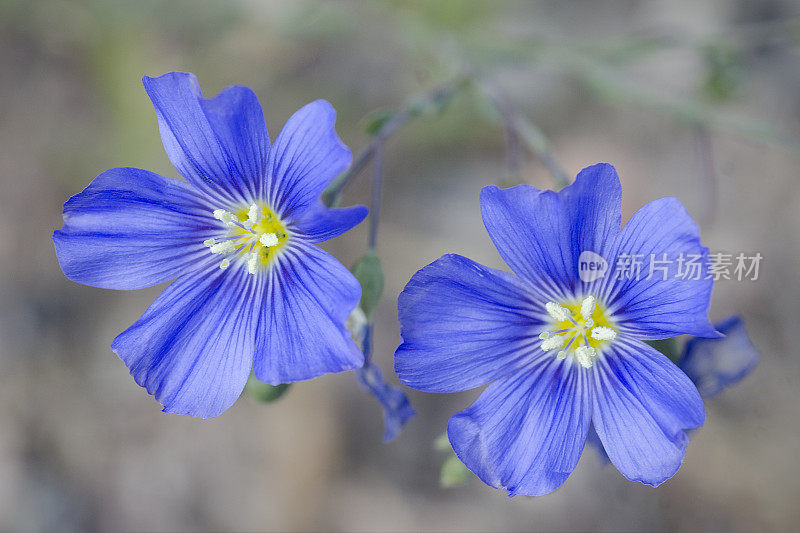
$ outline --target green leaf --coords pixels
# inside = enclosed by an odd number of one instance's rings
[[[455,454],[451,454],[443,463],[440,472],[440,486],[444,488],[450,488],[463,485],[471,478],[472,474],[458,458]]]
[[[246,394],[255,401],[261,403],[270,403],[276,401],[286,393],[289,388],[290,384],[271,385],[261,382],[253,375],[251,375],[245,387]]]
[[[351,270],[354,275],[361,285],[362,289],[362,294],[360,302],[360,306],[366,316],[369,317],[379,302],[384,288],[384,278],[381,263],[378,257],[373,251],[369,251],[358,260],[353,266]]]

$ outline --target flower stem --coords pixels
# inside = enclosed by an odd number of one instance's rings
[[[397,131],[409,121],[424,114],[425,110],[432,107],[439,108],[461,90],[468,85],[471,80],[469,76],[462,74],[439,86],[410,100],[394,115],[381,126],[371,141],[359,154],[349,168],[335,179],[323,194],[323,202],[329,207],[338,205],[343,191],[349,184],[366,166],[375,155],[376,151]]]
[[[717,174],[715,164],[712,137],[708,128],[702,125],[698,125],[693,128],[693,136],[694,144],[699,166],[701,167],[699,173],[700,178],[701,194],[705,208],[699,221],[702,226],[710,226],[715,219],[717,208]]]
[[[478,85],[489,101],[495,107],[503,122],[506,130],[507,146],[509,169],[512,175],[517,174],[519,169],[518,142],[522,141],[529,150],[541,161],[553,178],[556,187],[561,188],[570,184],[566,173],[553,155],[548,139],[540,129],[523,114],[518,111],[502,91],[495,85],[482,78]]]
[[[364,366],[366,366],[370,363],[372,354],[372,320],[371,317],[364,330],[364,334],[362,342],[362,350],[364,357]]]
[[[372,193],[370,209],[370,223],[368,239],[368,248],[375,252],[377,241],[377,237],[380,219],[380,212],[382,193],[383,169],[383,144],[378,144],[373,153],[373,170]]]

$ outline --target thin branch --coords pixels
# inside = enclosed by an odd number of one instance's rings
[[[550,52],[549,59],[559,67],[572,74],[596,95],[609,101],[616,101],[635,104],[647,109],[662,113],[694,127],[699,126],[729,134],[734,134],[766,143],[776,144],[792,152],[794,156],[800,157],[800,145],[797,140],[779,131],[766,122],[729,115],[695,99],[683,98],[668,95],[658,89],[640,84],[629,83],[619,77],[613,70],[585,56],[564,50]]]
[[[467,75],[459,75],[453,79],[417,97],[411,99],[394,115],[381,126],[371,141],[359,154],[349,168],[335,179],[323,194],[323,201],[328,206],[334,206],[338,204],[342,193],[349,184],[366,166],[374,156],[377,148],[410,120],[424,114],[428,108],[434,107],[438,108],[446,102],[469,83],[470,79]]]
[[[557,187],[564,187],[568,185],[570,181],[567,174],[561,166],[556,160],[552,152],[548,139],[540,129],[523,115],[517,115],[514,120],[514,126],[531,151],[537,156],[552,176]]]
[[[370,209],[370,223],[368,241],[368,245],[369,249],[374,251],[376,249],[378,230],[380,219],[380,212],[382,192],[383,172],[383,144],[378,144],[373,152],[373,170],[372,195]]]
[[[509,175],[513,178],[519,177],[522,165],[522,156],[520,148],[520,140],[518,130],[509,121],[505,121],[506,158]]]
[[[507,131],[509,168],[514,172],[514,160],[520,157],[512,152],[519,146],[511,143],[521,140],[532,153],[541,161],[553,178],[556,186],[560,188],[569,184],[569,177],[555,158],[550,147],[550,143],[544,133],[523,114],[518,111],[502,91],[495,85],[481,79],[479,86],[500,115]]]
[[[713,145],[711,135],[707,128],[700,126],[696,126],[693,130],[694,142],[698,163],[700,167],[700,182],[702,189],[703,202],[704,208],[700,220],[701,226],[710,226],[716,218],[717,204],[717,175],[714,157]]]

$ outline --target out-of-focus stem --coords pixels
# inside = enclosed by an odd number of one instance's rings
[[[698,160],[700,177],[700,182],[702,189],[703,206],[702,215],[700,222],[702,226],[708,226],[712,224],[716,217],[717,203],[717,177],[712,140],[711,135],[707,128],[700,126],[696,126],[693,130],[694,144]]]
[[[334,180],[323,194],[323,202],[328,206],[334,206],[338,204],[343,191],[348,185],[366,166],[374,156],[378,147],[384,144],[386,140],[410,120],[422,115],[427,107],[440,106],[469,84],[471,78],[466,75],[459,75],[453,79],[423,94],[411,99],[394,115],[381,126],[371,141],[358,155],[351,166]]]
[[[373,153],[373,170],[372,193],[370,209],[370,223],[368,239],[368,248],[374,251],[376,248],[378,231],[380,219],[380,211],[382,195],[383,169],[383,144],[378,144]]]
[[[570,183],[566,173],[556,160],[550,148],[549,142],[542,131],[524,116],[519,115],[514,118],[514,125],[520,136],[531,150],[541,161],[552,176],[557,187],[565,187]]]
[[[557,188],[561,188],[569,184],[567,174],[556,160],[551,150],[549,141],[542,131],[526,117],[515,108],[506,96],[499,88],[485,80],[481,80],[479,85],[481,89],[500,115],[507,131],[509,168],[513,175],[518,168],[514,166],[519,164],[518,155],[512,152],[517,149],[517,145],[513,144],[521,140],[524,144],[542,163],[551,175]]]
[[[800,157],[800,147],[796,140],[776,130],[768,123],[729,115],[718,111],[712,107],[696,100],[674,97],[656,89],[637,84],[628,83],[607,66],[584,55],[562,49],[541,55],[543,59],[548,59],[560,68],[575,75],[586,87],[600,97],[613,102],[631,103],[666,115],[692,126],[699,126],[729,134],[734,134],[767,143],[779,145],[791,151],[796,157]]]

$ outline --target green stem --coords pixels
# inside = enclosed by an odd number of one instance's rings
[[[387,139],[412,119],[423,115],[427,109],[432,106],[439,108],[470,83],[470,77],[461,74],[453,79],[423,94],[411,99],[393,116],[380,127],[369,144],[361,151],[349,168],[335,179],[323,194],[323,201],[328,207],[338,205],[344,190],[349,184],[366,166],[373,158],[379,146],[383,145]]]
[[[693,127],[702,126],[728,134],[732,133],[762,142],[777,144],[791,151],[796,157],[800,157],[800,146],[796,140],[775,130],[772,126],[764,122],[736,117],[717,111],[710,106],[696,100],[672,97],[662,92],[633,83],[628,83],[611,69],[583,55],[562,49],[545,54],[555,65],[571,73],[589,89],[598,96],[612,102],[631,103],[669,116]]]
[[[516,109],[502,91],[495,85],[481,79],[479,86],[490,102],[500,115],[506,127],[509,140],[509,151],[515,150],[515,142],[520,139],[524,144],[542,163],[551,175],[557,188],[563,188],[569,184],[568,176],[556,159],[550,147],[550,143],[544,133],[530,120]],[[509,161],[514,163],[510,167],[513,174],[516,163],[516,155],[510,152]]]

